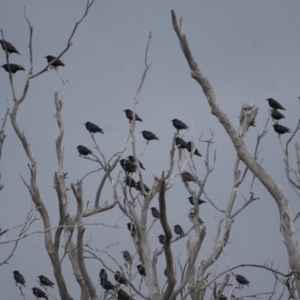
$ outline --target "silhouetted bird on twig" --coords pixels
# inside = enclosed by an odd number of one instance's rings
[[[187,150],[190,152],[192,152],[194,145],[191,145],[193,144],[189,141],[187,144]],[[200,156],[202,156],[197,149],[198,148],[195,148],[194,155],[202,157]]]
[[[81,145],[80,145],[78,146],[77,147],[78,151],[80,155],[85,156],[89,155],[87,154],[92,154],[92,151],[86,147]]]
[[[129,155],[131,156],[128,156],[128,160],[133,163],[135,164],[135,160],[133,155]],[[138,160],[138,162],[140,166],[140,168],[144,169],[145,171],[145,168],[142,163]]]
[[[102,287],[106,290],[110,290],[114,289],[115,286],[108,280],[103,280],[105,281],[101,281],[100,283]]]
[[[288,128],[279,124],[278,124],[271,125],[274,127],[275,133],[276,131],[279,135],[282,134],[287,133],[291,133],[291,129]]]
[[[129,109],[124,110],[125,113],[127,118],[131,121],[133,121],[133,112]],[[138,121],[142,122],[142,120],[135,112],[135,120]]]
[[[25,288],[25,283],[26,283],[24,278],[19,271],[15,270],[14,272],[13,270],[14,276],[14,280],[15,278],[16,283],[18,283],[24,286]]]
[[[25,71],[24,67],[21,65],[14,64],[10,63],[9,65],[11,73],[14,73],[12,74],[16,73],[16,72],[21,70]],[[8,64],[5,64],[1,66],[5,69],[5,71],[9,73],[9,71]]]
[[[49,286],[53,288],[54,283],[46,277],[42,275],[38,276],[38,277],[40,281],[41,285],[48,287]]]
[[[165,239],[165,235],[162,234],[158,236],[159,240],[160,243],[164,245]]]
[[[240,275],[235,275],[237,282],[242,285],[247,285],[248,287],[250,283],[244,276]]]
[[[182,181],[186,182],[190,182],[191,181],[196,182],[196,181],[193,175],[190,173],[186,171],[181,174]]]
[[[195,205],[194,200],[192,196],[191,196],[187,198],[192,205]],[[199,205],[204,204],[202,203],[206,203],[207,202],[199,198],[198,201]]]
[[[119,283],[121,284],[125,284],[125,286],[128,282],[126,278],[118,271],[117,270],[114,276],[115,280]]]
[[[52,62],[51,66],[56,67],[61,66],[65,66],[65,64],[59,59],[57,60],[53,63]],[[56,57],[49,55],[48,55],[44,58],[46,58],[48,63],[49,63],[55,59]]]
[[[279,120],[283,118],[285,118],[283,114],[277,110],[276,109],[272,109],[271,116],[273,120]]]
[[[227,297],[225,295],[221,295],[219,298],[219,300],[227,300]]]
[[[128,160],[122,159],[121,158],[120,163],[125,172],[128,173],[136,172],[137,167],[136,167],[135,163],[134,163]]]
[[[174,119],[170,121],[173,122],[173,126],[178,130],[187,129],[189,128],[186,124],[181,121],[177,119]]]
[[[118,300],[134,300],[133,298],[129,296],[126,292],[121,289],[120,290],[119,289],[117,293],[118,295]]]
[[[175,139],[175,143],[177,147],[178,145],[178,148],[183,149],[187,148],[188,146],[188,144],[182,139],[178,137]]]
[[[91,133],[95,133],[98,132],[104,134],[103,130],[98,126],[97,125],[90,122],[87,122],[83,125],[85,125],[87,130]]]
[[[122,251],[124,260],[126,260],[124,261],[130,265],[132,264],[132,258],[130,253],[128,252],[130,251],[124,250],[126,251]]]
[[[152,215],[154,218],[159,219],[160,217],[160,212],[154,207],[151,208]]]
[[[105,270],[106,269],[101,269],[99,275],[100,281],[103,282],[101,281],[106,281],[107,279],[107,274]]]
[[[9,54],[14,53],[18,54],[19,55],[20,55],[19,51],[10,43],[2,39],[3,40],[0,40],[1,45],[3,50],[6,51],[6,49]]]
[[[140,275],[145,276],[146,276],[146,270],[144,266],[140,264],[141,265],[138,265],[136,266]]]
[[[137,189],[135,180],[129,176],[126,176],[126,180],[125,181],[127,186],[131,187],[129,188],[133,188]]]
[[[135,234],[135,225],[134,224],[129,222],[130,223],[127,223],[128,230],[132,233]]]
[[[141,191],[141,184],[139,180],[136,184],[136,189],[140,191]],[[147,194],[148,192],[149,194],[150,190],[144,183],[144,189]]]
[[[174,232],[178,235],[183,235],[184,233],[181,226],[179,225],[175,225],[174,228]]]
[[[265,100],[269,101],[268,102],[270,107],[275,109],[279,109],[286,110],[279,102],[272,98],[269,98]]]
[[[153,133],[149,131],[144,130],[144,131],[141,132],[143,136],[147,141],[148,142],[151,140],[159,140],[159,138]]]
[[[39,298],[43,298],[47,300],[48,300],[48,297],[45,293],[45,292],[40,289],[36,287],[32,288],[32,289],[34,296],[38,297]]]

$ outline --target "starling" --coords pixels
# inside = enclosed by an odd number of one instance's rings
[[[186,182],[190,182],[191,181],[196,182],[196,181],[193,175],[190,173],[186,171],[181,174],[182,181]]]
[[[118,271],[117,270],[114,276],[115,280],[119,283],[121,284],[125,284],[125,286],[128,282],[126,278]]]
[[[192,196],[191,196],[187,198],[192,205],[195,205],[194,200]],[[199,205],[204,204],[202,203],[206,203],[207,202],[199,198],[198,201]]]
[[[128,155],[128,160],[133,163],[135,163],[135,160],[133,156],[131,154],[129,157]],[[142,163],[138,160],[138,162],[140,166],[140,168],[144,169],[145,171],[145,168]]]
[[[222,294],[219,298],[219,300],[227,300],[227,297],[226,296]]]
[[[161,218],[160,217],[160,212],[154,207],[151,208],[152,214],[152,216],[157,219]]]
[[[159,138],[153,133],[149,131],[144,130],[144,131],[141,132],[144,138],[149,142],[151,140],[159,140]]]
[[[268,102],[270,107],[275,109],[279,109],[286,110],[281,104],[272,98],[269,98],[265,100],[269,101]]]
[[[146,270],[144,266],[142,265],[138,265],[136,266],[138,270],[138,271],[141,276],[146,276]]]
[[[105,270],[106,269],[101,269],[99,275],[100,281],[103,282],[101,281],[106,281],[107,279],[107,274]]]
[[[136,172],[136,168],[137,168],[135,164],[128,160],[123,159],[119,161],[121,162],[120,163],[122,167],[127,174],[127,172],[129,173]]]
[[[160,243],[164,245],[165,239],[165,235],[162,234],[158,236],[159,240]]]
[[[98,126],[97,125],[90,122],[87,122],[83,125],[85,125],[87,130],[91,133],[95,133],[98,132],[104,134],[103,129],[102,129]]]
[[[141,185],[139,184],[141,184],[139,180],[136,184],[136,189],[139,191],[141,191]],[[144,189],[147,194],[148,192],[149,194],[150,190],[144,183],[143,186],[144,184]]]
[[[282,134],[287,133],[291,133],[291,129],[288,128],[279,124],[278,124],[271,125],[274,127],[275,133],[276,131],[279,135]]]
[[[51,281],[46,277],[42,275],[38,276],[39,279],[41,284],[42,285],[46,287],[50,286],[51,287],[53,288],[54,283]]]
[[[36,287],[34,287],[33,289],[32,287],[33,293],[37,298],[46,298],[44,299],[48,300],[48,298],[44,291],[43,291],[40,289]]]
[[[13,271],[14,275],[14,280],[15,278],[16,283],[18,283],[24,286],[25,288],[25,282],[26,284],[24,277],[18,272],[20,271],[15,270],[17,271]]]
[[[177,148],[184,149],[188,147],[188,144],[182,139],[178,137],[175,139],[175,144],[179,147]]]
[[[87,154],[92,154],[92,151],[86,147],[81,145],[80,145],[78,146],[77,147],[78,151],[80,155],[85,156],[89,155]]]
[[[13,74],[20,70],[21,70],[25,71],[24,67],[22,65],[12,64],[13,63],[9,64],[10,70],[12,74],[13,72]],[[5,69],[5,72],[6,70],[9,74],[8,64],[5,64],[1,66]]]
[[[173,122],[173,125],[177,130],[188,129],[189,127],[181,121],[177,119],[174,119],[170,121]]]
[[[64,66],[66,65],[59,59],[57,60],[53,63],[51,64],[53,67]],[[49,63],[55,59],[56,57],[49,55],[44,58],[46,58],[48,63]]]
[[[126,263],[128,263],[130,266],[132,263],[132,258],[130,254],[126,249],[125,251],[121,252],[123,253],[123,257]]]
[[[135,234],[135,225],[134,224],[129,222],[130,223],[127,223],[128,230],[133,234]]]
[[[107,280],[103,280],[105,281],[101,281],[101,286],[106,290],[110,290],[114,289],[115,286],[109,281]]]
[[[6,49],[9,54],[14,53],[18,54],[20,55],[19,51],[10,43],[4,40],[0,40],[1,45],[3,50],[6,51]]]
[[[131,121],[133,121],[133,112],[129,109],[124,110],[125,113],[127,118]],[[142,122],[142,120],[135,112],[135,120],[138,121]]]
[[[193,144],[189,141],[187,144],[187,150],[190,152],[192,152],[194,145],[191,145]],[[195,148],[194,155],[202,157],[200,156],[202,156],[197,149],[198,148]]]
[[[277,110],[276,109],[272,109],[271,116],[273,120],[276,119],[274,120],[279,120],[283,118],[285,118],[283,114]]]
[[[174,228],[174,232],[178,235],[183,235],[184,233],[181,226],[179,225],[175,225]]]
[[[244,276],[240,275],[235,275],[237,282],[242,285],[247,285],[248,287],[250,283]]]
[[[128,176],[126,176],[126,185],[130,187],[130,188],[134,188],[137,189],[136,183],[134,179]]]
[[[118,295],[118,300],[134,300],[133,298],[129,296],[126,292],[121,289],[120,290],[119,289],[117,293]]]

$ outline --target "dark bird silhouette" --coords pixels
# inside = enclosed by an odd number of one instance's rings
[[[41,285],[48,287],[49,286],[53,288],[54,283],[46,277],[42,275],[38,276],[38,277],[40,281]]]
[[[133,155],[129,155],[131,156],[128,156],[128,160],[133,163],[135,164],[135,160]],[[142,163],[138,160],[138,162],[140,166],[140,168],[144,169],[145,171],[145,168]]]
[[[24,67],[22,65],[12,64],[13,63],[9,64],[10,70],[12,74],[13,72],[13,74],[17,72],[18,71],[22,70],[25,71]],[[9,73],[8,64],[5,64],[1,66],[5,69],[5,71]]]
[[[181,226],[179,225],[175,225],[174,228],[174,232],[178,235],[183,235],[184,233]]]
[[[175,144],[179,147],[177,148],[184,149],[188,147],[188,144],[182,139],[178,137],[175,139]]]
[[[141,191],[141,184],[139,180],[136,184],[136,189],[139,191]],[[148,192],[149,194],[150,190],[144,183],[144,189],[147,194]]]
[[[193,144],[189,141],[187,144],[187,150],[190,152],[192,152],[194,145],[191,145]],[[194,155],[201,157],[202,156],[197,149],[198,148],[195,148]]]
[[[125,113],[127,118],[131,121],[133,121],[133,112],[129,109],[124,110]],[[135,113],[135,120],[138,121],[143,122],[141,118]]]
[[[90,122],[87,122],[83,125],[85,125],[87,130],[91,133],[95,133],[98,132],[104,134],[103,129],[102,129],[98,126],[97,125]]]
[[[118,295],[118,300],[134,300],[133,298],[129,296],[126,292],[121,289],[120,290],[119,289],[117,293]]]
[[[129,222],[128,224],[127,222],[127,227],[129,231],[133,234],[135,234],[135,225],[134,224]]]
[[[279,124],[278,124],[271,125],[274,127],[275,133],[276,131],[279,135],[282,134],[287,133],[291,133],[291,129],[288,128]]]
[[[56,67],[61,66],[65,66],[65,64],[59,59],[57,60],[53,63],[52,62],[51,66]],[[55,59],[56,57],[49,55],[44,58],[46,58],[48,63],[49,63]]]
[[[101,281],[106,281],[107,279],[107,274],[105,270],[106,269],[101,269],[99,275],[100,281],[103,282]]]
[[[279,109],[286,110],[279,102],[272,98],[269,98],[265,100],[269,101],[268,102],[270,107],[275,109]]]
[[[101,281],[100,283],[102,287],[106,290],[110,290],[114,289],[115,286],[108,280],[103,280],[105,281]]]
[[[174,119],[170,121],[173,122],[173,125],[177,130],[188,129],[189,127],[181,121],[177,119]]]
[[[146,270],[144,266],[140,264],[141,265],[138,265],[136,266],[140,275],[142,276],[146,276]]]
[[[134,179],[129,176],[126,176],[126,180],[125,181],[127,186],[130,186],[128,187],[133,188],[137,189],[136,183]]]
[[[192,222],[194,218],[194,211],[193,208],[190,212],[189,217]],[[200,218],[198,216],[198,221],[200,225],[204,224],[204,221]]]
[[[195,205],[194,200],[192,196],[191,196],[187,198],[192,205]],[[198,201],[199,205],[204,204],[202,203],[206,203],[207,202],[199,198]]]
[[[122,159],[121,158],[120,163],[125,172],[128,173],[136,172],[137,167],[136,167],[135,163],[134,163],[128,160]]]
[[[80,145],[78,146],[77,147],[78,151],[80,155],[85,156],[89,155],[87,154],[92,154],[92,151],[86,147],[81,145]]]
[[[244,276],[240,275],[235,275],[237,282],[242,285],[247,285],[248,287],[250,283]]]
[[[227,300],[227,297],[225,295],[221,295],[219,298],[219,300]]]
[[[152,214],[152,216],[157,219],[161,218],[160,217],[160,212],[154,207],[151,208]]]
[[[190,182],[191,181],[196,182],[196,181],[193,175],[190,173],[186,171],[181,174],[182,181],[186,182]]]
[[[6,49],[9,54],[14,53],[18,54],[20,55],[19,51],[10,43],[2,39],[3,40],[0,40],[1,45],[3,50],[6,51]]]
[[[114,276],[115,280],[119,283],[121,284],[125,284],[125,286],[128,282],[126,278],[118,271],[117,270]]]
[[[132,258],[130,253],[128,253],[130,252],[126,250],[121,253],[123,253],[123,257],[126,263],[128,263],[130,266],[132,263]]]
[[[283,114],[277,110],[276,109],[272,109],[271,116],[273,120],[279,120],[283,118],[285,118]]]
[[[43,298],[47,300],[48,300],[48,297],[45,293],[45,292],[40,289],[36,287],[32,288],[32,289],[34,296],[36,296],[38,298]]]
[[[20,273],[19,271],[15,270],[14,272],[13,270],[14,276],[14,280],[15,278],[16,283],[18,283],[24,286],[25,288],[25,283],[26,283],[24,278]]]
[[[141,132],[144,138],[149,142],[151,140],[159,140],[159,138],[153,133],[149,131],[144,130]]]
[[[158,236],[159,240],[160,243],[164,245],[165,239],[165,235],[162,234]]]

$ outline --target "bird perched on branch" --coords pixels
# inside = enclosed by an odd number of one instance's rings
[[[152,207],[151,210],[152,216],[157,219],[161,218],[160,217],[160,212],[154,207]]]
[[[121,284],[125,284],[125,286],[128,282],[126,278],[118,271],[117,270],[114,276],[115,280],[119,283]]]
[[[189,141],[187,144],[187,150],[191,153],[193,149],[194,145]],[[194,155],[201,157],[202,156],[197,149],[198,148],[195,148]]]
[[[135,164],[135,160],[133,155],[129,155],[131,156],[128,156],[128,160],[133,163]],[[145,168],[142,163],[138,160],[138,162],[140,166],[140,168],[144,169],[145,171]]]
[[[177,147],[178,145],[178,148],[183,149],[187,148],[188,146],[188,144],[182,139],[178,137],[175,139],[175,143]]]
[[[115,286],[108,280],[104,280],[100,282],[100,283],[103,288],[103,289],[107,290],[111,290],[114,289]]]
[[[148,142],[151,140],[159,140],[159,138],[153,133],[149,131],[144,130],[141,132],[143,136],[147,141]]]
[[[186,171],[181,174],[182,181],[186,182],[190,182],[191,181],[196,182],[196,181],[193,175],[190,173]]]
[[[32,289],[34,296],[36,296],[38,298],[43,298],[47,300],[48,300],[48,297],[45,293],[45,292],[40,289],[36,287],[32,288]]]
[[[159,240],[160,243],[164,245],[165,239],[165,235],[162,234],[158,236]]]
[[[130,223],[127,223],[128,230],[133,234],[135,234],[135,225],[134,224],[129,222]]]
[[[240,275],[235,275],[237,282],[242,285],[247,285],[248,287],[250,283],[244,276]]]
[[[122,251],[124,260],[126,260],[124,261],[130,265],[132,264],[132,258],[130,253],[128,252],[130,251],[124,250],[126,251]]]
[[[145,276],[146,276],[146,270],[144,266],[140,264],[141,265],[138,265],[136,266],[140,275]]]
[[[14,273],[14,278],[16,282],[17,283],[18,283],[24,286],[25,288],[25,283],[26,283],[24,278],[20,272],[16,270],[12,272]]]
[[[18,54],[19,55],[20,55],[19,51],[10,43],[2,39],[3,40],[0,40],[1,45],[3,50],[6,51],[6,49],[9,54],[14,53]]]
[[[278,124],[271,125],[274,127],[275,133],[276,131],[279,135],[282,134],[287,133],[291,133],[291,129],[288,128],[279,124]]]
[[[126,176],[126,180],[125,181],[127,186],[130,186],[128,187],[133,188],[137,189],[136,183],[134,179],[129,176]]]
[[[107,274],[105,270],[106,269],[101,269],[99,274],[100,282],[105,281],[106,281],[108,277],[107,278]]]
[[[283,114],[277,110],[276,109],[272,109],[271,114],[272,119],[275,120],[279,120],[283,118],[285,118]]]
[[[178,235],[183,235],[184,233],[181,226],[179,225],[175,225],[174,228],[174,232]]]
[[[59,66],[65,66],[65,64],[59,59],[58,59],[53,63],[50,65],[54,67],[55,67],[55,68]],[[55,59],[56,57],[49,55],[48,55],[44,58],[46,58],[48,63],[49,63]]]
[[[192,196],[191,196],[187,198],[192,205],[195,205],[194,200]],[[199,198],[198,201],[199,205],[204,204],[202,203],[206,203],[207,202]]]
[[[98,126],[97,125],[90,122],[87,122],[83,125],[85,125],[87,130],[91,133],[95,133],[98,132],[104,134],[103,130]]]
[[[128,160],[122,159],[121,158],[120,163],[122,167],[126,173],[131,173],[136,172],[137,167],[136,167],[135,163],[132,162]]]
[[[126,292],[121,289],[120,290],[119,289],[117,293],[118,295],[118,300],[134,300],[133,298],[129,296]]]
[[[286,110],[279,102],[272,98],[269,98],[265,100],[268,101],[270,107],[275,109],[279,109]]]
[[[125,113],[127,118],[131,121],[133,121],[133,112],[129,109],[124,110]],[[135,120],[138,121],[143,122],[141,118],[135,113]]]
[[[9,73],[9,70],[8,65],[9,65],[11,73],[13,73],[13,74],[17,72],[18,71],[22,70],[25,71],[24,67],[21,65],[14,64],[10,63],[11,64],[5,64],[1,66],[5,69],[5,71]]]
[[[173,126],[178,130],[186,129],[187,130],[189,128],[186,124],[181,121],[177,119],[174,119],[170,121],[173,122]]]
[[[54,283],[46,277],[42,275],[38,276],[38,277],[40,281],[41,285],[48,287],[49,286],[53,288]]]
[[[86,147],[81,145],[80,145],[78,146],[77,147],[78,151],[80,155],[85,156],[89,155],[87,154],[92,154],[92,151]]]
[[[136,184],[136,189],[139,191],[141,191],[141,184],[139,180]],[[143,186],[144,184],[144,189],[147,194],[148,192],[149,194],[150,190],[144,183]]]

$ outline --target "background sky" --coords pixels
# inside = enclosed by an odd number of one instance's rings
[[[245,141],[250,151],[254,150],[257,136],[262,131],[268,115],[268,105],[265,99],[271,97],[277,99],[287,110],[284,114],[286,118],[281,124],[294,129],[299,118],[300,26],[300,2],[294,1],[117,1],[96,1],[75,34],[72,47],[61,59],[67,65],[59,70],[68,83],[63,110],[65,133],[64,139],[65,169],[68,174],[68,184],[82,178],[87,172],[99,168],[94,163],[79,157],[76,147],[81,144],[93,149],[93,143],[83,124],[89,120],[104,129],[105,135],[96,134],[96,138],[107,159],[118,152],[128,132],[128,123],[123,110],[131,107],[144,69],[144,55],[149,32],[153,34],[148,59],[152,64],[140,95],[137,112],[144,122],[136,124],[137,152],[141,152],[146,143],[139,131],[150,130],[161,139],[150,143],[141,159],[147,170],[143,171],[145,183],[150,187],[153,183],[153,176],[160,176],[162,171],[169,169],[169,156],[174,130],[170,120],[178,118],[194,129],[184,132],[184,139],[197,138],[203,133],[203,139],[210,139],[210,130],[216,134],[212,149],[218,151],[215,169],[208,181],[205,192],[221,208],[226,209],[233,183],[233,163],[237,155],[224,129],[212,114],[201,89],[193,79],[172,26],[170,11],[174,9],[178,17],[182,12],[184,19],[184,30],[195,59],[213,87],[220,106],[237,129],[239,122],[238,116],[243,103],[254,103],[259,108],[255,128],[250,128]],[[63,50],[76,21],[81,17],[85,7],[84,1],[10,1],[0,2],[0,27],[4,32],[6,39],[18,49],[21,55],[12,54],[9,61],[25,66],[26,72],[15,73],[14,79],[17,94],[21,95],[29,65],[29,31],[24,16],[24,5],[33,28],[34,73],[46,65],[45,55],[57,55]],[[53,186],[53,175],[56,170],[55,140],[58,134],[55,117],[54,92],[62,90],[61,82],[53,69],[30,81],[30,89],[19,111],[18,122],[27,137],[38,163],[38,182],[42,198],[51,218],[51,225],[55,226],[59,217],[56,196]],[[236,218],[225,253],[209,272],[223,271],[228,264],[273,262],[273,267],[285,272],[289,271],[286,251],[279,230],[280,225],[276,204],[260,183],[256,182],[252,192],[261,199],[253,203]],[[4,146],[1,167],[3,189],[0,194],[1,208],[0,227],[5,228],[22,223],[31,207],[30,196],[20,177],[29,180],[28,160],[8,120],[6,128],[7,139]],[[36,277],[42,274],[54,280],[51,263],[45,251],[43,235],[39,234],[22,241],[12,259],[0,268],[0,281],[1,299],[20,299],[20,294],[14,283],[12,271],[19,270],[24,276],[27,283],[25,291],[27,300],[33,298],[30,288],[38,285]],[[91,239],[90,245],[99,250],[98,255],[113,269],[119,269],[102,250],[106,249],[122,266],[123,262],[121,251],[126,249],[134,254],[134,248],[126,224],[129,220],[116,208],[85,220],[89,223],[101,223],[118,228],[102,226],[87,226],[85,237]],[[290,189],[285,175],[282,151],[270,121],[269,130],[261,145],[262,167],[286,189],[294,216],[299,212],[299,197]],[[189,196],[180,179],[176,177],[174,186],[167,194],[167,212],[170,225],[180,224],[186,231],[191,224],[187,217],[191,207],[186,198]],[[236,293],[236,296],[271,291],[273,287],[273,275],[263,269],[243,268],[237,271],[246,276],[252,285]],[[201,217],[205,222],[207,234],[199,255],[198,263],[210,253],[218,222],[223,216],[209,204],[201,206]],[[2,116],[7,108],[12,106],[12,97],[7,73],[1,68],[0,73],[1,94],[0,111]],[[89,176],[84,182],[84,203],[93,202],[103,171]],[[62,265],[72,299],[79,299],[79,290],[67,257]],[[252,176],[248,174],[245,183],[239,192],[234,211],[238,209],[249,195]],[[187,237],[172,246],[174,256],[185,264]],[[102,266],[97,260],[86,260],[88,268],[96,286],[99,279],[98,274]],[[152,251],[160,247],[157,237],[163,231],[157,221],[149,234],[152,244]],[[194,157],[200,180],[205,173],[204,158]],[[111,190],[108,184],[101,200],[101,204],[113,202]],[[158,267],[161,288],[165,280],[163,273],[165,265],[161,254]],[[0,262],[6,257],[13,245],[1,245]],[[71,214],[76,212],[76,199],[69,192]],[[42,230],[42,224],[40,219],[30,230]],[[203,155],[206,150],[206,144],[202,143],[197,147]],[[1,49],[0,65],[6,63],[5,54]],[[131,154],[131,144],[129,143],[123,157]],[[18,232],[13,232],[6,238],[14,238]],[[151,206],[158,206],[157,196]],[[56,287],[52,295],[59,297]],[[116,180],[119,164],[113,175]],[[109,273],[109,279],[114,282],[113,275]],[[206,300],[212,296],[207,290]],[[149,213],[149,226],[153,219]],[[286,141],[288,136],[284,135],[281,140]],[[98,285],[98,293],[103,289]]]

